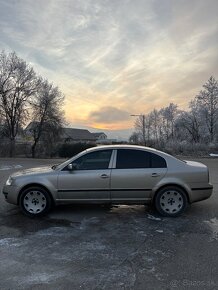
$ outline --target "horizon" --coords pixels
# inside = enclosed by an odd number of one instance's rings
[[[114,1],[72,1],[68,0],[47,2],[28,0],[20,2],[8,2],[0,0],[0,16],[1,21],[0,40],[0,49],[9,52],[14,51],[28,63],[32,65],[35,71],[58,86],[65,95],[65,115],[70,127],[83,128],[110,132],[108,136],[126,136],[125,132],[133,130],[135,119],[129,115],[134,114],[146,114],[155,109],[159,110],[173,102],[178,105],[179,109],[187,109],[189,103],[201,89],[203,84],[213,75],[217,80],[218,72],[218,56],[217,52],[218,32],[218,21],[217,16],[218,4],[217,0],[203,1],[154,1]]]

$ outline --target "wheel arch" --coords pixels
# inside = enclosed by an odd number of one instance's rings
[[[31,183],[29,184],[28,184],[22,187],[19,192],[17,200],[17,201],[18,206],[20,202],[20,197],[23,191],[29,188],[33,187],[37,187],[41,188],[47,192],[48,193],[52,203],[52,205],[55,205],[55,202],[53,197],[51,193],[47,187],[41,184],[37,183]]]
[[[189,204],[191,203],[190,200],[189,194],[187,188],[186,188],[183,186],[179,184],[175,183],[167,183],[169,184],[165,184],[157,188],[154,192],[152,198],[152,205],[155,201],[155,199],[158,192],[163,189],[167,187],[171,187],[170,186],[179,188],[180,189],[186,194],[187,200]]]

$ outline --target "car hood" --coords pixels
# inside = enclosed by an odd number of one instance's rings
[[[32,168],[19,171],[12,174],[11,177],[16,177],[26,175],[35,175],[45,173],[55,172],[54,171],[51,167],[52,166],[41,166],[43,167]]]

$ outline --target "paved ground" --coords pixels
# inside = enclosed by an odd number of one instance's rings
[[[115,290],[124,289],[218,289],[218,159],[202,159],[201,161],[210,167],[211,180],[214,185],[214,194],[210,199],[191,206],[182,217],[174,218],[161,218],[143,206],[119,206],[109,210],[100,206],[71,206],[59,207],[54,210],[46,217],[38,219],[31,219],[22,215],[18,207],[5,203],[2,194],[0,198],[0,289],[62,289],[111,289]],[[54,164],[55,160],[7,159],[0,159],[0,191],[3,183],[11,173],[22,168],[34,167],[43,164]]]

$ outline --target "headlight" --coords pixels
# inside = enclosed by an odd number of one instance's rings
[[[11,186],[13,181],[13,180],[10,176],[6,182],[6,185],[9,186]]]

